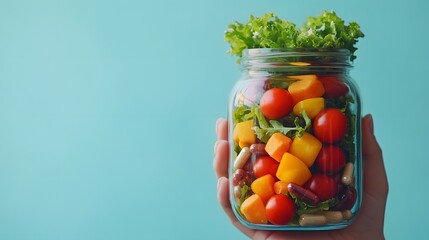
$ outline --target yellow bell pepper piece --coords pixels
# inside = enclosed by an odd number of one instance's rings
[[[289,149],[289,153],[290,153],[302,160],[308,167],[311,167],[316,159],[322,147],[322,143],[315,137],[309,133],[305,132],[302,137],[300,137],[296,136],[292,142],[292,143]]]
[[[286,183],[294,183],[300,185],[302,185],[310,179],[312,175],[309,169],[305,163],[295,156],[287,152],[283,156],[280,162],[278,169],[276,173],[277,178]]]
[[[254,125],[253,120],[250,120],[238,123],[237,123],[234,129],[233,134],[233,140],[234,142],[239,144],[240,148],[248,147],[252,144],[256,143],[256,136],[253,129],[252,129]]]
[[[311,98],[303,100],[299,102],[294,106],[293,111],[295,115],[302,116],[301,112],[302,112],[303,109],[307,115],[310,119],[314,119],[320,111],[321,112],[324,108],[324,98],[320,97],[316,98]]]

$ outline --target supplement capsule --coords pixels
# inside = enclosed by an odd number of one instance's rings
[[[242,192],[242,190],[240,186],[234,186],[234,190],[233,188],[235,198],[240,199]]]
[[[325,211],[321,213],[321,214],[325,216],[327,220],[327,223],[338,223],[343,221],[344,220],[343,213],[340,211]]]
[[[352,218],[353,215],[351,211],[349,210],[345,210],[342,212],[343,218],[344,220],[348,220]]]
[[[306,202],[314,205],[318,203],[319,201],[319,197],[314,193],[310,190],[304,188],[298,185],[293,183],[289,183],[287,187],[289,192],[296,196],[298,198]]]
[[[354,167],[353,163],[350,162],[346,164],[343,172],[341,180],[344,185],[351,185],[353,183],[354,175]]]
[[[243,167],[246,163],[250,157],[251,155],[251,153],[248,147],[243,147],[242,149],[236,158],[234,162],[234,169],[239,169],[243,168]]]
[[[250,146],[250,151],[252,154],[259,155],[267,155],[267,151],[266,153],[265,148],[266,144],[260,143],[255,143]]]
[[[300,216],[298,221],[300,226],[317,226],[324,225],[327,223],[327,219],[324,215],[316,214],[304,214]]]

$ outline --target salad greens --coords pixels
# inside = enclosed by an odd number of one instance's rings
[[[233,120],[234,124],[252,119],[253,119],[255,109],[254,107],[250,107],[246,105],[241,105],[237,107],[236,107],[234,112],[233,115]]]
[[[365,37],[359,26],[356,22],[351,22],[346,26],[344,20],[337,16],[334,11],[324,11],[317,17],[309,17],[301,28],[297,28],[295,24],[286,20],[281,19],[273,13],[268,13],[260,17],[251,16],[247,23],[236,22],[232,24],[228,25],[228,29],[225,33],[225,39],[230,45],[230,54],[241,57],[244,49],[257,48],[337,48],[348,49],[351,55],[350,59],[353,60],[357,57],[353,53],[358,49],[355,46],[359,38]]]
[[[292,193],[288,193],[289,196],[294,200],[296,205],[298,206],[297,210],[297,214],[300,215],[304,214],[317,213],[329,210],[331,207],[335,206],[338,202],[337,198],[332,198],[325,201],[321,202],[316,205],[313,205],[309,204],[293,195]]]
[[[269,120],[268,123],[259,108],[255,108],[255,115],[260,125],[253,128],[258,139],[259,139],[266,144],[268,140],[274,133],[279,132],[285,135],[291,136],[290,132],[295,130],[295,135],[302,136],[307,129],[311,126],[311,120],[303,110],[302,115],[304,119],[305,123],[304,127],[300,126],[299,122],[299,117],[295,117],[294,124],[296,125],[293,127],[285,127],[281,122],[274,120]]]

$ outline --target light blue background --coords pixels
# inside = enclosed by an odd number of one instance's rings
[[[427,209],[428,133],[428,68],[429,18],[427,1],[383,0],[337,1],[303,0],[298,1],[276,0],[156,1],[152,0],[96,1],[18,1],[0,0],[0,239],[11,240],[36,239],[247,239],[231,225],[219,206],[216,197],[216,179],[212,169],[213,145],[215,138],[214,125],[217,117],[226,117],[227,96],[239,73],[234,58],[224,54],[228,47],[222,38],[227,25],[235,20],[247,21],[249,14],[261,15],[272,10],[283,18],[300,23],[309,15],[318,15],[323,9],[334,10],[347,21],[356,20],[367,35],[359,44],[358,57],[352,74],[359,84],[364,104],[363,111],[374,115],[376,134],[383,149],[390,185],[385,226],[387,239],[423,239],[426,235]]]

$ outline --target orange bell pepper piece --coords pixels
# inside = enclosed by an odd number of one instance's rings
[[[254,193],[260,196],[264,204],[268,201],[271,196],[275,195],[274,191],[273,186],[276,181],[272,175],[271,174],[267,174],[254,180],[251,185],[251,188]]]
[[[246,199],[244,201],[240,207],[240,211],[244,216],[246,220],[252,223],[259,224],[266,224],[267,220],[265,206],[261,198],[256,194],[252,195]]]

